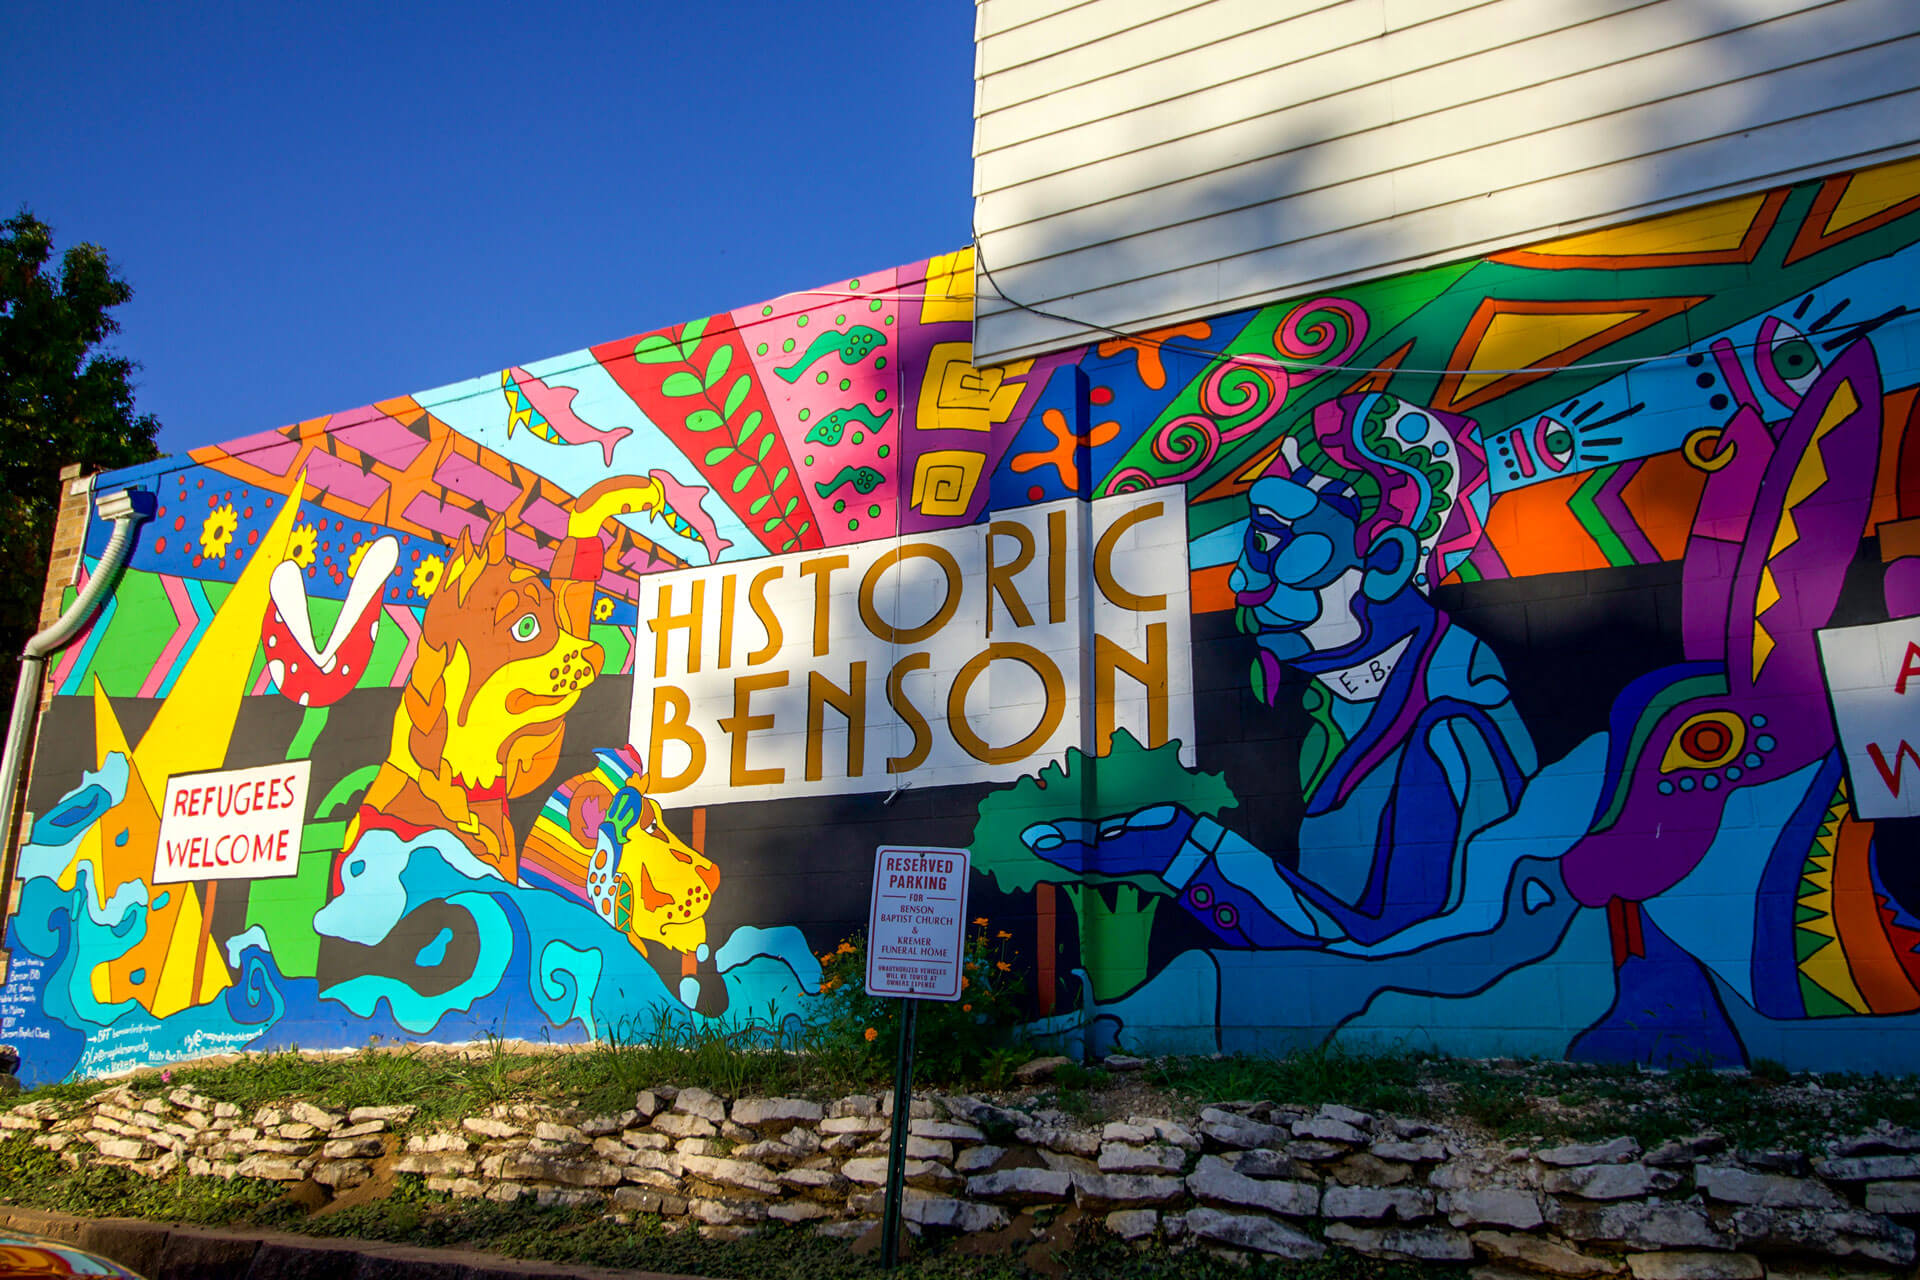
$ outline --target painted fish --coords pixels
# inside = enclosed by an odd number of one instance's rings
[[[850,465],[842,468],[829,482],[816,482],[814,486],[820,498],[827,498],[847,484],[851,484],[858,493],[865,494],[871,493],[885,479],[880,472],[870,466],[854,467]]]
[[[777,375],[788,383],[794,383],[815,363],[830,353],[837,351],[844,364],[851,365],[856,364],[877,347],[887,344],[885,335],[868,326],[855,326],[843,333],[835,331],[821,333],[808,347],[799,361],[792,365],[776,369]]]
[[[568,445],[596,443],[602,448],[605,465],[611,467],[614,446],[633,432],[627,427],[599,428],[585,422],[574,413],[572,403],[579,391],[575,388],[551,387],[517,366],[502,371],[501,384],[509,410],[506,433],[510,439],[516,427],[524,427],[537,437],[552,443]]]
[[[868,432],[877,432],[891,417],[893,410],[889,409],[876,418],[871,409],[863,403],[851,407],[837,410],[818,421],[806,433],[804,440],[831,446],[839,443],[847,426],[852,423],[862,423]]]
[[[702,486],[690,486],[682,484],[666,471],[656,469],[649,472],[649,478],[661,485],[664,501],[656,513],[674,533],[693,538],[707,548],[711,564],[717,562],[722,552],[734,544],[718,535],[715,521],[704,512],[701,503],[710,491]]]

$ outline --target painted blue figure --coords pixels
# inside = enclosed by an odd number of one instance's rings
[[[1487,645],[1440,610],[1421,592],[1438,509],[1448,503],[1446,443],[1429,439],[1393,459],[1322,436],[1327,452],[1361,459],[1353,481],[1298,465],[1254,482],[1243,548],[1232,579],[1241,627],[1256,642],[1255,689],[1271,706],[1281,693],[1283,668],[1310,677],[1304,696],[1315,726],[1303,755],[1303,809],[1295,868],[1211,819],[1165,803],[1089,823],[1049,821],[1028,827],[1021,838],[1037,855],[1082,875],[1147,882],[1174,898],[1218,939],[1214,950],[1182,956],[1129,997],[1081,1012],[1100,1040],[1132,1027],[1188,1027],[1235,1049],[1270,1050],[1322,1038],[1393,987],[1439,996],[1467,996],[1562,945],[1576,906],[1561,884],[1556,859],[1582,835],[1596,796],[1604,744],[1590,741],[1540,776],[1532,740],[1512,702],[1503,667]],[[1345,415],[1340,431],[1363,431],[1370,415]]]

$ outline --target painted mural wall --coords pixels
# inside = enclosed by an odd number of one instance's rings
[[[1278,1050],[1321,1042],[1596,1058],[1910,1068],[1920,1050],[1920,729],[1905,700],[1920,697],[1920,162],[1908,162],[990,369],[970,364],[971,258],[964,252],[246,438],[100,481],[152,489],[161,504],[110,604],[58,664],[32,782],[0,1028],[39,1080],[239,1048],[634,1034],[667,1019],[805,1018],[828,950],[863,922],[873,850],[884,843],[971,847],[974,903],[1031,966],[1037,1031],[1084,1049]]]

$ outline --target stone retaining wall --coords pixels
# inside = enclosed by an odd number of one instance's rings
[[[925,1094],[913,1102],[904,1213],[914,1230],[1033,1236],[1071,1209],[1127,1239],[1160,1238],[1252,1253],[1311,1259],[1339,1247],[1377,1258],[1446,1262],[1590,1278],[1630,1273],[1637,1280],[1742,1280],[1843,1266],[1854,1273],[1912,1267],[1920,1205],[1920,1132],[1884,1128],[1832,1143],[1822,1159],[1781,1151],[1735,1151],[1711,1134],[1643,1151],[1632,1138],[1535,1150],[1492,1145],[1413,1121],[1330,1105],[1315,1109],[1262,1101],[1221,1103],[1188,1122],[1146,1115],[1090,1128],[1059,1112],[998,1106],[972,1097]],[[299,1101],[249,1112],[181,1090],[144,1100],[123,1084],[80,1102],[32,1101],[0,1114],[0,1133],[20,1132],[69,1161],[121,1165],[155,1178],[184,1173],[314,1183],[341,1192],[388,1172],[423,1176],[430,1188],[456,1197],[604,1206],[609,1213],[662,1214],[725,1235],[780,1221],[843,1237],[870,1231],[882,1205],[891,1099],[883,1097],[722,1099],[701,1089],[644,1091],[620,1114],[592,1115],[536,1104],[502,1104],[454,1123],[421,1128],[411,1107],[360,1108],[341,1114]]]

